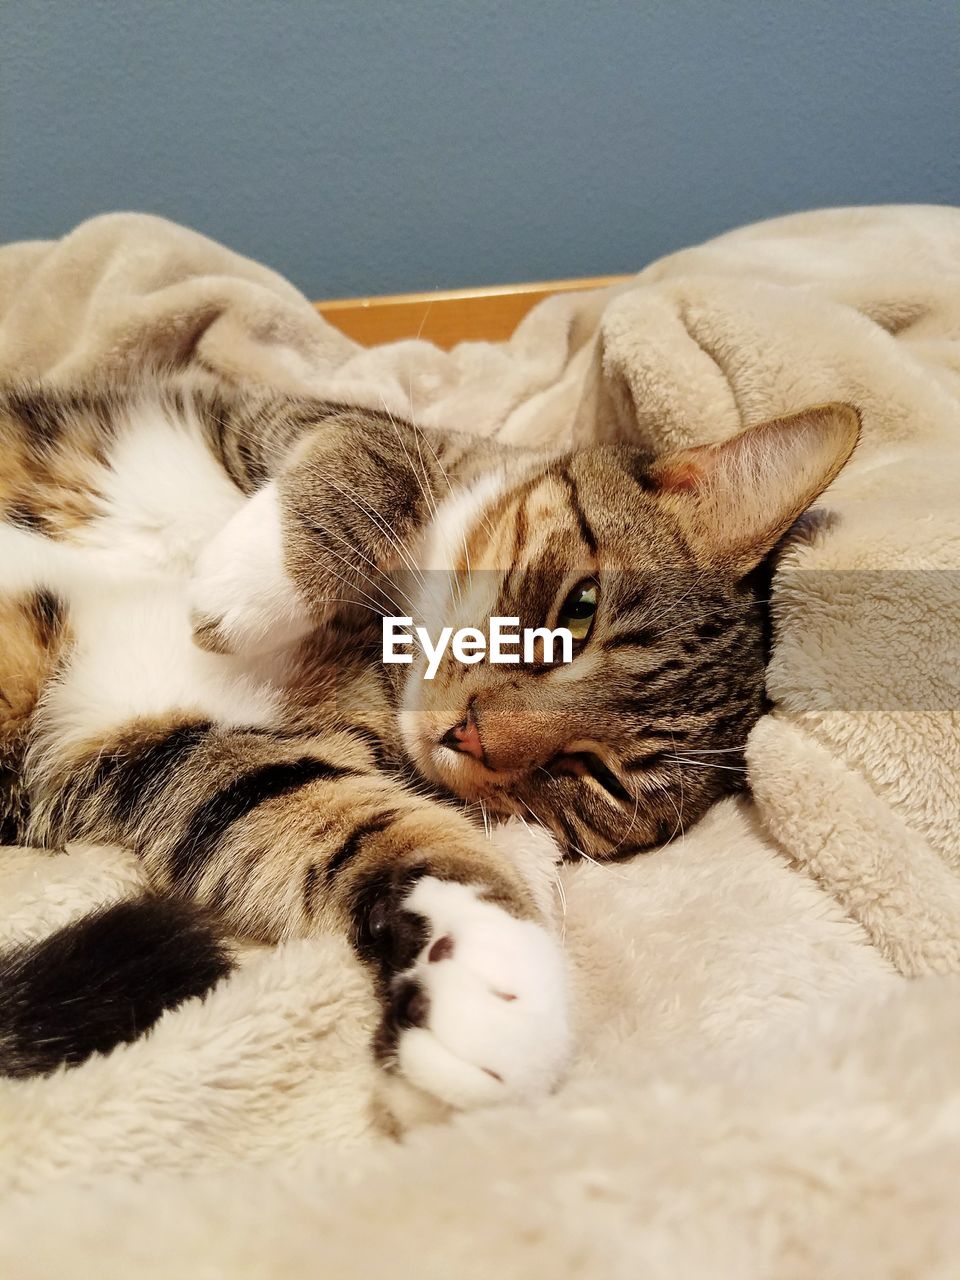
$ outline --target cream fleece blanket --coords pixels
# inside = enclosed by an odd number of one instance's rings
[[[506,345],[466,344],[448,354],[417,342],[364,352],[329,328],[287,282],[194,234],[157,219],[122,214],[86,223],[62,241],[0,249],[0,374],[72,382],[109,369],[121,377],[149,362],[195,363],[220,373],[377,405],[519,441],[639,438],[658,448],[726,436],[761,419],[829,399],[852,399],[864,412],[864,443],[823,502],[833,517],[789,553],[773,590],[777,637],[769,685],[778,707],[756,727],[748,753],[754,802],[725,801],[678,844],[622,867],[566,869],[564,925],[578,996],[578,1054],[562,1090],[534,1110],[510,1109],[410,1131],[400,1144],[384,1135],[365,1047],[374,1013],[361,971],[337,942],[302,943],[256,953],[208,999],[167,1015],[149,1038],[49,1080],[0,1084],[0,1273],[12,1276],[369,1276],[388,1267],[398,1276],[954,1276],[960,1230],[952,1191],[960,1171],[960,977],[903,978],[960,971],[960,616],[960,210],[915,207],[817,212],[750,227],[652,265],[625,288],[542,303]],[[122,851],[73,849],[65,858],[5,850],[0,862],[3,937],[35,936],[137,883],[138,870]],[[535,874],[538,853],[507,832]]]

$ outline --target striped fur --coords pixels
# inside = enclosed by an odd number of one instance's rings
[[[379,1048],[421,1086],[457,1105],[523,1093],[552,1081],[564,1055],[562,982],[542,948],[538,910],[514,867],[477,825],[489,813],[533,818],[553,831],[567,854],[614,858],[671,838],[741,779],[743,741],[763,708],[764,629],[751,571],[842,464],[856,440],[856,415],[838,406],[752,432],[749,443],[652,466],[635,450],[605,448],[565,457],[510,452],[471,437],[431,433],[371,411],[174,380],[104,395],[17,391],[0,401],[0,779],[4,834],[54,846],[75,838],[127,843],[142,859],[157,890],[192,900],[238,933],[269,940],[333,929],[345,932],[372,967],[385,1000]],[[517,616],[523,626],[553,625],[566,592],[588,576],[602,593],[593,632],[570,667],[444,664],[429,685],[418,667],[386,668],[379,663],[379,616],[407,612],[457,625],[483,626],[490,615]],[[504,1072],[453,1056],[427,958],[455,966],[461,941],[436,934],[440,918],[499,932],[554,993],[539,1012],[517,1018]],[[482,759],[455,751],[441,740],[469,716],[480,730]],[[452,881],[481,909],[441,889]]]

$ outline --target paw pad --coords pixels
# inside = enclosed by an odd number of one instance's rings
[[[417,920],[422,928],[422,947],[392,982],[376,1045],[382,1060],[420,1088],[454,1107],[469,1107],[538,1096],[557,1082],[569,1050],[565,968],[561,951],[549,933],[537,922],[515,917],[484,898],[482,889],[426,875],[415,882],[402,903],[400,919]]]

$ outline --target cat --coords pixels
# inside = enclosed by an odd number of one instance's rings
[[[207,913],[221,931],[268,941],[332,930],[344,933],[373,976],[383,1013],[373,1049],[385,1069],[453,1108],[530,1097],[554,1085],[571,1044],[563,956],[532,891],[484,824],[516,817],[550,830],[564,855],[601,860],[628,856],[673,838],[743,779],[743,743],[764,708],[765,617],[754,576],[776,543],[840,471],[858,441],[859,415],[850,405],[825,405],[749,429],[732,440],[655,459],[631,446],[530,453],[475,436],[429,430],[375,411],[171,374],[122,389],[65,392],[20,386],[0,397],[0,814],[4,839],[56,848],[71,840],[122,843],[137,853],[158,896],[107,910],[0,960],[0,1071],[24,1075],[79,1061],[150,1024],[165,1002],[158,992],[120,1029],[95,1009],[91,971],[142,966],[137,909],[147,936],[178,938],[170,1001],[204,991],[231,963],[184,904]],[[484,628],[493,615],[571,631],[572,662],[462,663],[448,652],[427,681],[423,654],[402,665],[381,662],[381,618],[387,615]]]

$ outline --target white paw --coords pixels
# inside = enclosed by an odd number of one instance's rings
[[[530,1098],[550,1090],[565,1065],[569,1049],[566,970],[562,952],[549,931],[532,921],[515,918],[468,886],[425,876],[402,905],[428,921],[428,940],[412,967],[394,979],[394,987],[412,1017],[401,1018],[396,1050],[397,1067],[410,1082],[454,1107],[465,1108],[497,1102]]]
[[[284,566],[283,545],[278,497],[275,485],[269,484],[252,496],[198,557],[187,592],[196,644],[219,653],[252,654],[266,652],[304,638],[315,626]]]

